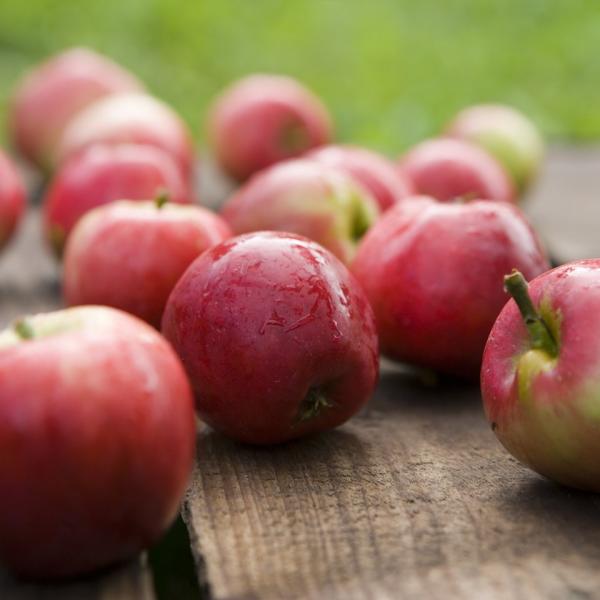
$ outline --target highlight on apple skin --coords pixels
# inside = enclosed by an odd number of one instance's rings
[[[502,165],[490,154],[475,144],[467,141],[447,138],[436,138],[423,141],[408,151],[399,161],[399,168],[412,182],[418,194],[427,195],[442,201],[453,200],[459,198],[494,200],[512,203],[516,202],[516,193],[513,183]]]
[[[162,331],[182,359],[194,388],[198,414],[212,427],[238,441],[255,444],[274,444],[337,427],[361,409],[373,393],[378,373],[378,348],[373,313],[360,286],[345,266],[327,250],[306,238],[286,233],[260,232],[230,239],[206,251],[190,266],[171,294],[163,318]]]
[[[70,237],[65,251],[63,275],[63,295],[67,305],[101,304],[118,308],[137,316],[159,329],[163,311],[169,295],[180,277],[191,263],[205,250],[232,236],[230,228],[219,216],[202,207],[171,204],[162,196],[155,201],[147,202],[118,201],[98,208],[90,212],[77,224]]]
[[[359,240],[379,216],[377,203],[368,191],[338,169],[307,159],[294,159],[273,166],[257,174],[241,187],[223,206],[222,215],[236,234],[265,230],[285,231],[305,236],[319,243],[332,252],[343,262],[348,263],[352,260]]]
[[[174,520],[191,472],[195,451],[195,419],[192,393],[184,371],[172,348],[156,331],[141,321],[113,308],[87,306],[27,317],[0,333],[0,455],[11,459],[0,461],[0,561],[18,576],[44,580],[80,576],[129,559],[156,541]]]
[[[525,191],[535,178],[540,168],[544,155],[544,141],[542,135],[530,119],[513,107],[499,104],[482,104],[463,109],[448,125],[446,131],[446,135],[476,143],[495,157],[504,167],[511,177],[517,189],[521,192]]]
[[[14,147],[33,164],[47,171],[56,164],[57,145],[68,122],[80,111],[98,99],[113,93],[141,91],[145,87],[135,76],[110,59],[87,48],[72,48],[53,56],[31,69],[16,85],[8,109],[8,129]]]
[[[67,239],[78,220],[88,211],[101,205],[118,200],[151,200],[161,193],[166,193],[172,202],[186,204],[191,203],[193,198],[192,192],[171,156],[159,148],[140,144],[123,144],[117,145],[97,144],[85,149],[65,162],[50,182],[45,194],[43,205],[43,216],[45,236],[57,256],[61,256]]]
[[[100,143],[116,145],[125,143],[144,144],[158,147],[170,155],[179,167],[186,183],[191,183],[193,174],[195,157],[191,135],[186,125],[176,112],[164,102],[148,94],[131,92],[127,93],[112,94],[93,103],[77,114],[64,130],[58,144],[57,162],[56,166],[75,154],[92,145]]]
[[[600,438],[598,434],[600,426],[600,259],[590,259],[565,264],[539,276],[528,284],[520,273],[513,273],[506,278],[506,285],[513,297],[502,310],[490,334],[485,350],[481,374],[481,388],[486,415],[496,436],[512,455],[538,473],[559,483],[584,490],[600,492]]]
[[[23,216],[26,205],[26,190],[20,174],[11,159],[0,148],[0,249],[1,251],[10,240],[14,234]]]
[[[503,290],[502,276],[515,266],[532,278],[549,269],[548,261],[536,235],[519,209],[511,204],[476,200],[466,202],[442,203],[426,196],[406,200],[385,213],[366,235],[359,248],[351,269],[367,294],[376,316],[382,352],[390,358],[466,378],[478,378],[485,342],[497,316],[509,297]]]
[[[303,85],[291,77],[278,75],[255,74],[243,78],[230,85],[217,97],[209,114],[207,125],[210,144],[223,170],[236,180],[244,180],[255,173],[282,160],[297,157],[309,150],[330,142],[332,135],[332,123],[330,115],[320,99]]]
[[[414,194],[414,187],[409,178],[396,167],[392,161],[385,156],[369,149],[350,145],[332,145],[319,148],[306,154],[305,157],[339,169],[353,178],[368,191],[370,192],[377,202],[382,213],[403,199]]]

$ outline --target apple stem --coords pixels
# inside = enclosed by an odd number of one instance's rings
[[[512,272],[504,277],[504,283],[506,291],[512,296],[516,303],[528,329],[531,341],[532,347],[547,352],[550,356],[555,357],[558,355],[558,346],[556,340],[546,322],[534,306],[528,291],[528,283],[522,274],[516,268]]]
[[[157,209],[162,209],[170,200],[168,192],[164,190],[157,194],[157,195],[154,201]]]
[[[34,338],[35,334],[33,329],[26,319],[21,319],[16,321],[13,328],[18,337],[23,340],[29,340]]]

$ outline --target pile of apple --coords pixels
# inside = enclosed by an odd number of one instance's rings
[[[46,578],[79,575],[128,558],[154,542],[174,518],[193,464],[197,415],[216,430],[244,443],[275,444],[338,426],[358,412],[372,395],[378,376],[380,354],[417,366],[475,380],[480,373],[486,410],[498,437],[514,455],[545,475],[576,486],[600,490],[600,469],[593,457],[600,444],[600,262],[579,262],[550,272],[547,254],[516,203],[534,178],[543,157],[543,141],[530,121],[511,107],[484,105],[463,110],[440,137],[420,143],[395,162],[370,149],[333,144],[332,118],[320,100],[296,80],[284,76],[252,75],[232,85],[215,100],[208,119],[209,144],[223,171],[241,184],[217,214],[198,205],[194,172],[197,163],[189,129],[171,108],[148,93],[140,81],[121,67],[89,50],[73,49],[52,58],[28,73],[16,86],[8,117],[14,150],[48,176],[43,202],[44,233],[62,268],[65,310],[22,318],[0,333],[0,560],[21,575]],[[25,189],[12,162],[0,153],[0,243],[8,241],[25,209]]]

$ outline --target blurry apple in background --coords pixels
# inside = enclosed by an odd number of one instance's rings
[[[299,156],[308,150],[330,142],[332,134],[332,123],[328,111],[318,97],[293,78],[275,75],[251,75],[232,84],[215,100],[208,119],[208,131],[210,143],[218,161],[226,172],[235,179],[242,180],[262,169],[282,160]]]
[[[547,270],[549,265],[537,237],[518,208],[507,203],[478,201],[440,203],[431,198],[418,197],[404,202],[386,212],[367,234],[360,245],[352,270],[365,290],[376,315],[382,352],[392,358],[443,372],[472,378],[478,376],[484,345],[496,317],[508,299],[503,287],[503,276],[515,266],[532,278]]]
[[[201,417],[215,429],[239,441],[257,444],[273,444],[336,427],[360,410],[370,398],[376,384],[378,369],[377,339],[373,314],[363,291],[344,265],[324,248],[306,238],[284,233],[261,232],[233,238],[205,252],[186,271],[169,298],[163,321],[163,332],[183,361],[196,394],[196,406]]]
[[[8,156],[0,149],[0,249],[2,249],[12,236],[18,226],[24,212],[26,204],[26,191],[21,176]]]
[[[86,48],[73,48],[52,57],[30,70],[16,85],[8,110],[8,127],[13,146],[32,163],[47,170],[54,165],[58,142],[66,125],[80,110],[102,97],[112,93],[143,90],[143,84],[130,73],[106,57]]]
[[[306,157],[337,168],[349,175],[370,192],[378,203],[381,211],[385,211],[399,201],[413,194],[414,190],[412,182],[395,166],[393,162],[383,155],[371,150],[355,146],[343,145],[331,145],[309,152]]]
[[[501,162],[512,178],[517,188],[522,191],[526,189],[539,170],[544,154],[544,144],[542,136],[531,120],[517,110],[509,106],[490,104],[485,104],[465,108],[448,125],[446,132],[450,136],[471,141],[481,146]]]
[[[155,146],[170,154],[180,169],[186,181],[191,184],[194,166],[194,150],[191,137],[186,125],[171,107],[155,97],[141,93],[122,93],[109,96],[92,104],[77,114],[65,129],[59,143],[57,160],[59,164],[89,146],[100,143],[111,144],[134,143]]]
[[[507,303],[494,325],[485,349],[481,375],[482,394],[487,417],[496,436],[512,455],[539,473],[559,483],[600,493],[600,437],[598,433],[600,425],[600,259],[571,262],[541,275],[528,284],[520,273],[514,272],[506,278],[506,286],[515,300]]]
[[[68,305],[100,304],[122,309],[139,317],[159,328],[164,307],[171,291],[188,266],[205,250],[231,236],[230,228],[219,216],[201,207],[176,205],[164,202],[164,198],[159,198],[154,202],[118,202],[97,208],[86,215],[73,230],[65,250],[63,278],[64,297]]]
[[[441,201],[446,201],[461,197],[495,200],[515,203],[515,190],[509,175],[494,157],[473,143],[460,140],[437,138],[421,142],[407,152],[400,160],[399,165],[402,172],[410,178],[418,194],[428,195]]]
[[[190,203],[192,199],[191,191],[172,158],[161,149],[145,145],[126,144],[122,145],[94,145],[71,157],[57,172],[46,192],[43,208],[45,234],[57,255],[61,254],[67,237],[78,220],[89,210],[115,200],[151,200],[162,192],[167,193],[171,201],[178,203]]]
[[[338,169],[307,159],[294,159],[275,165],[259,173],[243,186],[227,201],[222,210],[222,215],[236,234],[262,230],[271,230],[293,232],[313,239],[328,249],[344,262],[348,263],[354,255],[357,243],[378,216],[379,211],[375,200],[366,190]]]
[[[129,559],[156,541],[174,519],[188,481],[194,457],[195,423],[193,400],[185,372],[169,344],[150,326],[120,311],[104,307],[83,307],[28,317],[0,333],[0,456],[5,457],[0,462],[0,562],[20,576],[46,579],[81,575]]]

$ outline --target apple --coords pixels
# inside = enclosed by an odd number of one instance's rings
[[[170,293],[180,277],[197,256],[210,247],[232,236],[228,225],[217,215],[206,209],[196,206],[185,206],[165,203],[163,197],[154,202],[116,202],[97,208],[90,212],[78,223],[68,241],[65,253],[63,280],[64,297],[68,305],[99,304],[111,306],[131,313],[159,328],[164,307]]]
[[[179,203],[191,203],[192,193],[172,158],[160,148],[137,144],[110,145],[100,144],[92,146],[73,156],[58,170],[46,191],[43,206],[43,212],[45,235],[57,255],[61,255],[67,238],[77,222],[88,210],[116,200],[151,200],[162,192],[167,193],[171,201]]]
[[[377,202],[382,212],[386,210],[401,200],[413,194],[414,190],[412,182],[386,157],[369,149],[346,145],[331,145],[309,152],[306,157],[340,169],[369,191]]]
[[[446,201],[461,197],[512,202],[516,201],[515,190],[509,175],[495,158],[477,145],[467,141],[441,138],[424,141],[414,147],[400,160],[399,167],[412,181],[418,194],[431,196],[441,201]]]
[[[110,95],[95,102],[80,112],[71,120],[61,136],[58,147],[58,163],[90,146],[99,143],[111,144],[134,143],[155,146],[170,154],[180,169],[187,183],[191,182],[194,165],[194,151],[190,134],[186,125],[181,119],[167,104],[148,94],[131,92]]]
[[[26,204],[26,195],[25,188],[20,175],[15,166],[6,154],[0,149],[0,249],[2,249],[10,239],[18,226],[24,212]]]
[[[364,237],[352,267],[353,272],[363,286],[375,312],[382,350],[389,357],[442,372],[469,378],[478,376],[484,346],[490,330],[507,297],[503,289],[502,276],[515,266],[532,278],[548,269],[549,264],[536,235],[519,209],[511,204],[478,200],[442,203],[427,197],[417,197],[405,201],[386,212]]]
[[[446,133],[453,137],[471,141],[480,145],[497,159],[511,176],[517,188],[521,191],[525,190],[534,178],[540,167],[544,154],[544,141],[538,129],[524,114],[509,106],[494,104],[484,104],[466,108],[458,114],[448,126]]]
[[[514,272],[505,279],[507,289],[513,297],[502,310],[492,330],[485,349],[481,375],[481,387],[486,415],[497,437],[513,456],[539,473],[559,483],[600,493],[600,439],[598,435],[600,424],[600,259],[591,259],[568,263],[541,275],[528,284],[521,273]]]
[[[163,332],[183,361],[195,391],[197,412],[213,428],[239,441],[254,444],[274,444],[333,428],[343,423],[363,407],[373,392],[378,375],[378,347],[373,314],[363,291],[345,266],[328,251],[305,237],[278,232],[259,232],[230,239],[206,251],[189,267],[171,294],[163,318]]]
[[[73,48],[53,56],[31,70],[17,83],[8,109],[8,125],[13,144],[30,162],[47,170],[54,163],[58,141],[66,125],[78,112],[91,103],[106,95],[118,92],[138,91],[143,89],[142,83],[130,73],[106,57],[86,48]]]
[[[328,111],[319,99],[299,82],[287,76],[257,74],[248,76],[230,85],[215,101],[209,115],[208,130],[211,145],[222,168],[235,179],[243,180],[260,170],[282,160],[299,156],[308,150],[330,142],[332,134],[332,122]]]
[[[378,217],[377,203],[367,191],[338,169],[307,159],[294,159],[273,166],[257,174],[231,197],[222,208],[222,215],[236,234],[262,230],[288,231],[309,237],[327,248],[343,261],[348,262],[353,258],[358,240]]]
[[[156,541],[174,519],[187,484],[194,458],[195,424],[193,400],[185,372],[169,344],[152,327],[120,311],[105,307],[80,307],[25,318],[0,333],[0,457],[0,562],[21,577],[47,579],[77,576],[129,559]]]

